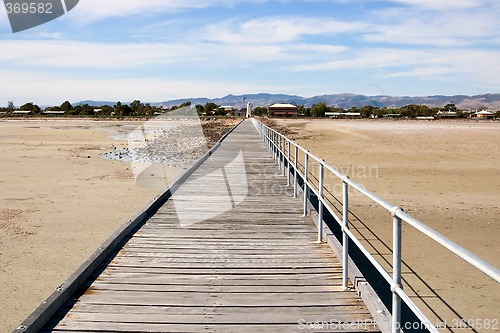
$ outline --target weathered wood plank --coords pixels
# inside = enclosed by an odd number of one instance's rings
[[[305,318],[314,318],[318,315],[326,314],[333,315],[345,315],[351,313],[369,315],[369,313],[364,305],[338,306],[304,306],[288,307],[285,309],[281,307],[263,306],[252,308],[250,313],[248,307],[205,307],[201,306],[195,307],[175,307],[155,306],[141,307],[126,305],[87,304],[79,302],[75,304],[70,308],[64,308],[61,313],[70,310],[74,313],[115,313],[119,314],[123,313],[130,314],[154,314],[177,315],[203,315],[207,314],[218,315],[220,314],[225,315],[232,314],[237,315],[260,316],[266,314],[279,315],[284,313],[295,316]]]
[[[240,333],[252,333],[256,332],[269,333],[298,332],[311,331],[338,332],[380,332],[372,322],[359,323],[347,323],[343,325],[324,323],[318,323],[313,326],[306,330],[306,322],[299,327],[300,323],[288,324],[251,324],[247,325],[209,324],[203,324],[195,325],[186,323],[184,324],[166,324],[144,323],[137,324],[133,323],[79,323],[76,325],[66,325],[62,322],[54,332],[71,332],[75,333],[92,332],[150,332],[154,333],[175,332],[190,332],[197,333],[201,332]]]
[[[271,275],[269,276],[239,277],[229,276],[225,277],[209,275],[186,276],[135,274],[115,274],[107,276],[101,275],[97,277],[97,281],[109,283],[121,283],[142,284],[169,285],[173,286],[178,285],[187,285],[234,286],[281,286],[292,286],[341,285],[341,275],[331,276],[333,275],[308,275],[304,277],[292,276],[287,277]]]
[[[366,307],[355,291],[343,291],[341,265],[326,244],[318,244],[315,225],[310,219],[302,217],[300,202],[292,199],[292,192],[271,158],[266,157],[265,150],[250,122],[246,122],[228,137],[207,161],[194,172],[190,179],[204,177],[204,184],[185,183],[184,189],[193,189],[193,195],[173,196],[177,204],[183,204],[190,208],[189,214],[208,216],[219,203],[227,199],[227,186],[214,186],[220,179],[209,171],[222,167],[229,175],[238,172],[229,162],[240,150],[245,158],[246,178],[248,189],[239,185],[230,190],[249,190],[246,199],[231,210],[192,225],[181,227],[173,199],[167,202],[129,239],[121,250],[101,264],[87,283],[86,291],[74,301],[67,303],[45,330],[59,332],[298,332],[319,330],[333,332],[379,331]],[[306,327],[307,322],[332,324],[332,327]],[[209,196],[197,194],[207,189],[212,189]]]
[[[263,313],[245,312],[241,311],[240,313],[207,313],[195,315],[191,314],[168,314],[160,313],[156,314],[120,313],[107,313],[103,312],[99,313],[74,312],[65,322],[66,327],[73,325],[77,327],[81,323],[112,323],[116,322],[123,323],[145,323],[168,324],[182,324],[186,323],[195,324],[254,324],[258,323],[269,324],[298,324],[299,320],[304,318],[303,314],[278,311]],[[350,313],[323,313],[312,315],[308,320],[316,322],[372,322],[368,313]]]
[[[291,286],[281,285],[275,286],[265,285],[257,286],[253,285],[247,286],[238,285],[234,286],[229,285],[223,286],[217,286],[204,284],[200,285],[195,285],[191,284],[187,285],[148,284],[115,283],[94,282],[88,290],[91,291],[138,291],[161,292],[207,292],[230,293],[268,293],[272,292],[277,293],[304,293],[311,292],[315,293],[322,292],[344,292],[342,286],[320,285],[313,286],[309,285]]]

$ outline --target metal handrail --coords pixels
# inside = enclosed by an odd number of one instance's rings
[[[323,233],[323,208],[326,208],[340,226],[343,237],[342,245],[343,249],[342,267],[343,271],[343,287],[347,289],[348,277],[348,252],[349,240],[355,244],[391,287],[392,297],[392,311],[391,332],[396,333],[401,332],[401,302],[402,300],[424,325],[427,330],[438,333],[438,330],[403,290],[401,284],[401,276],[402,258],[401,254],[402,240],[402,223],[405,222],[493,279],[500,283],[500,270],[483,259],[444,236],[410,215],[404,212],[402,208],[392,204],[362,186],[301,146],[259,121],[252,119],[256,128],[285,176],[285,164],[288,168],[287,184],[290,185],[291,176],[293,178],[294,198],[298,197],[297,190],[299,176],[303,181],[303,191],[304,195],[303,206],[304,215],[307,215],[309,194],[311,191],[318,199],[318,241],[322,243]],[[352,188],[370,199],[392,214],[393,220],[393,270],[392,275],[386,270],[381,265],[349,229],[349,188]],[[324,186],[324,170],[329,171],[342,181],[342,217],[338,216],[323,194]],[[309,181],[309,161],[316,161],[319,165],[319,170],[318,190]],[[304,155],[303,173],[299,169],[298,152],[301,151]],[[291,171],[292,162],[291,155],[291,146],[294,150],[293,169],[293,177]]]

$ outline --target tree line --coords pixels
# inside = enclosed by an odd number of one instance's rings
[[[458,108],[455,104],[450,103],[442,107],[430,107],[426,105],[418,105],[412,104],[396,108],[378,107],[367,105],[359,108],[357,107],[352,107],[348,109],[339,108],[327,105],[323,102],[319,102],[309,108],[305,107],[302,105],[298,106],[298,114],[307,117],[325,117],[326,113],[331,112],[359,114],[364,118],[382,118],[390,115],[405,118],[428,117],[434,117],[440,112],[455,112],[457,118],[462,118],[466,117],[466,113]]]
[[[86,104],[78,104],[74,106],[68,101],[64,101],[61,105],[48,107],[43,110],[37,105],[32,102],[25,103],[16,109],[12,100],[8,102],[7,107],[0,107],[0,113],[9,116],[18,110],[27,112],[34,115],[48,115],[53,114],[69,116],[85,116],[128,117],[139,116],[137,117],[152,116],[179,109],[179,108],[192,106],[190,100],[179,105],[175,105],[168,108],[161,106],[154,106],[148,103],[143,103],[139,100],[135,100],[129,104],[122,103],[119,101],[112,105],[102,105],[97,107]],[[450,103],[442,107],[431,107],[424,105],[418,105],[412,104],[397,108],[377,107],[369,105],[358,108],[354,107],[347,109],[330,106],[323,102],[319,102],[310,107],[306,107],[302,105],[297,106],[298,111],[298,115],[306,117],[325,117],[328,112],[349,113],[359,113],[362,118],[381,118],[389,116],[394,116],[404,118],[429,117],[434,117],[440,112],[454,112],[457,118],[463,118],[468,116],[464,110],[460,110],[455,104]],[[203,105],[199,104],[195,105],[195,109],[200,116],[221,116],[234,115],[234,110],[227,110],[222,106],[212,102],[208,102]],[[253,114],[259,116],[269,115],[267,107],[256,106],[253,110]],[[495,117],[500,118],[500,111],[495,113]],[[245,108],[241,109],[244,115]],[[487,108],[480,107],[479,110]]]
[[[175,105],[168,108],[161,106],[155,106],[148,103],[143,103],[139,100],[135,100],[128,104],[119,101],[112,105],[91,106],[85,103],[80,103],[74,106],[68,101],[64,101],[60,106],[49,106],[42,110],[38,105],[31,102],[26,103],[16,108],[12,100],[8,102],[6,107],[0,107],[0,113],[7,115],[16,115],[15,111],[20,111],[34,115],[50,115],[81,116],[132,117],[136,116],[140,117],[157,115],[191,106],[190,100],[179,105]],[[232,111],[225,110],[222,106],[212,102],[208,102],[202,106],[201,104],[195,105],[195,109],[200,116],[225,116]]]

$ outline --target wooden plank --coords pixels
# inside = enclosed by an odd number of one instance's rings
[[[288,286],[280,285],[276,286],[266,285],[257,286],[253,285],[247,286],[242,285],[230,286],[226,285],[218,286],[204,284],[200,285],[192,285],[194,284],[184,285],[156,284],[150,284],[112,283],[98,282],[93,283],[91,287],[87,290],[92,291],[138,291],[161,292],[208,292],[231,293],[268,293],[272,292],[279,293],[298,293],[296,294],[311,292],[342,292],[345,290],[340,286],[322,285],[310,286],[312,285]]]
[[[185,314],[179,313],[175,314],[155,313],[144,314],[132,313],[107,313],[103,312],[97,313],[77,312],[73,312],[69,318],[64,323],[64,328],[73,325],[77,328],[80,323],[144,323],[169,324],[242,324],[249,325],[258,323],[267,324],[297,324],[301,318],[305,318],[303,314],[280,311],[268,312],[250,312],[248,310],[237,313],[225,312],[227,313],[214,313],[210,312],[202,314]],[[368,313],[340,313],[342,312],[332,313],[325,312],[317,314],[311,315],[309,320],[317,322],[328,322],[332,321],[345,322],[373,322]]]
[[[340,315],[349,313],[358,314],[370,314],[364,305],[336,306],[299,306],[283,308],[265,305],[252,308],[249,314],[249,307],[205,307],[201,306],[193,307],[174,307],[154,306],[142,307],[126,305],[88,304],[78,302],[70,308],[62,308],[61,315],[70,310],[74,313],[105,313],[148,314],[184,315],[225,314],[259,316],[263,314],[274,314],[278,315],[284,313],[305,318],[313,318],[319,314]]]
[[[254,324],[250,325],[204,324],[195,325],[191,324],[165,324],[143,323],[138,324],[134,323],[79,323],[73,326],[61,324],[53,332],[60,332],[84,333],[93,332],[150,332],[154,333],[175,332],[181,332],[186,333],[190,332],[197,333],[201,332],[240,333],[270,333],[299,332],[310,331],[316,329],[316,331],[337,332],[380,332],[375,324],[369,322],[365,323],[347,323],[344,325],[339,325],[326,323],[314,325],[307,329],[306,323],[299,326],[300,323],[288,324]]]
[[[50,331],[71,332],[93,331],[98,332],[300,332],[318,329],[318,327],[299,327],[301,319],[311,322],[342,322],[353,326],[328,327],[327,331],[340,332],[379,331],[366,307],[355,291],[343,291],[341,265],[326,244],[316,244],[316,229],[312,221],[301,216],[300,201],[292,201],[291,189],[287,188],[273,160],[263,156],[265,150],[250,122],[246,122],[235,131],[206,162],[192,174],[193,178],[207,176],[212,168],[227,168],[228,173],[236,171],[225,164],[240,150],[246,159],[248,197],[232,210],[187,227],[181,227],[173,200],[167,201],[127,242],[121,250],[101,263],[86,284],[86,290],[73,302],[68,302],[46,329]],[[184,196],[175,200],[192,206],[191,213],[205,214],[227,196],[227,189],[215,189],[208,176],[209,181],[200,186],[187,183],[195,192],[205,189],[213,189],[211,196]]]
[[[286,277],[280,276],[258,276],[250,278],[237,278],[233,276],[222,277],[209,275],[201,276],[174,276],[139,274],[116,274],[107,276],[102,275],[97,278],[97,281],[109,283],[116,283],[118,284],[126,282],[132,284],[170,285],[168,286],[185,285],[190,285],[195,286],[200,285],[221,286],[298,286],[334,285],[341,285],[342,277],[339,275],[335,276],[327,275],[309,275],[302,278],[298,276],[290,276]]]
[[[270,305],[283,307],[294,306],[325,306],[362,305],[363,303],[357,296],[350,293],[336,293],[334,296],[329,293],[322,292],[297,294],[293,293],[212,293],[192,292],[188,293],[180,292],[151,292],[109,291],[98,291],[94,290],[83,295],[79,298],[79,302],[91,304],[95,304],[149,306],[153,305],[158,306],[231,306],[254,307],[265,305]]]

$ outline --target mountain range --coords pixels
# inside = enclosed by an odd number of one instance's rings
[[[261,93],[257,94],[237,95],[232,94],[219,98],[187,98],[164,101],[165,102],[151,102],[150,105],[170,107],[189,101],[194,105],[199,104],[203,105],[208,102],[212,102],[219,105],[241,108],[245,106],[248,101],[255,107],[260,106],[264,107],[276,103],[288,103],[310,107],[319,102],[323,102],[330,106],[347,109],[353,107],[361,107],[367,105],[379,107],[400,107],[411,104],[420,104],[427,105],[431,107],[441,107],[447,104],[452,103],[464,110],[485,107],[491,110],[500,110],[500,94],[484,94],[471,96],[463,95],[453,95],[449,96],[441,95],[415,97],[405,96],[401,97],[380,95],[378,96],[371,96],[352,94],[347,93],[343,94],[337,94],[321,95],[310,97],[305,97],[294,95],[278,94]],[[88,100],[79,102],[82,104],[86,103],[93,106],[108,105],[113,105],[117,102],[95,101]]]

